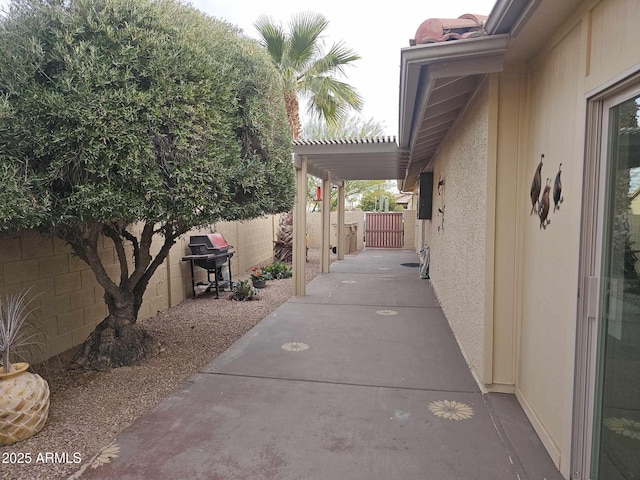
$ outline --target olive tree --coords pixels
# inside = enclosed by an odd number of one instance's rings
[[[290,136],[279,76],[265,50],[231,26],[175,0],[13,0],[6,15],[0,18],[0,149],[0,231],[32,228],[58,236],[69,244],[73,252],[90,266],[103,290],[109,314],[86,341],[75,360],[81,365],[101,369],[128,364],[156,352],[158,343],[136,323],[145,288],[177,239],[194,227],[204,227],[221,220],[239,220],[290,210],[294,199]],[[109,275],[97,250],[102,237],[113,241],[120,269],[115,279]],[[152,247],[155,238],[160,247]]]

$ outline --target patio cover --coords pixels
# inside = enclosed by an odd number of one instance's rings
[[[394,137],[369,137],[361,139],[303,140],[297,140],[293,142],[293,153],[299,157],[306,157],[308,173],[322,179],[326,179],[329,173],[334,180],[395,180],[404,178],[409,156],[408,151],[399,148]]]
[[[296,174],[296,201],[294,213],[293,254],[294,293],[299,296],[305,294],[305,275],[307,184],[306,178],[308,173],[323,180],[322,190],[330,193],[332,184],[338,185],[338,204],[337,239],[343,239],[345,193],[344,188],[344,180],[399,180],[404,179],[408,164],[408,151],[399,148],[394,137],[371,137],[360,139],[311,140],[297,140],[293,142],[293,158]],[[330,195],[324,194],[322,201],[322,213],[321,272],[329,273],[330,223]],[[337,250],[338,259],[344,259],[343,241],[338,241]]]

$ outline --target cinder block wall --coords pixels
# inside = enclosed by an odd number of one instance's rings
[[[103,299],[104,290],[97,282],[89,266],[73,254],[68,246],[59,239],[41,235],[33,231],[0,234],[0,296],[30,289],[29,296],[34,298],[47,340],[43,354],[48,358],[81,343],[107,315],[107,309]],[[182,262],[182,257],[189,254],[189,235],[199,233],[210,233],[208,229],[203,231],[193,231],[178,240],[165,261],[157,270],[147,288],[138,318],[144,319],[181,302],[192,295],[189,262]],[[232,275],[237,275],[260,263],[271,261],[273,254],[273,243],[278,222],[278,216],[269,216],[246,222],[225,222],[217,224],[216,228],[234,248],[236,252],[232,259]],[[110,276],[115,280],[120,276],[114,245],[109,238],[101,238],[99,254]],[[206,271],[196,267],[196,280],[206,279]],[[160,248],[161,240],[156,240],[153,246],[156,250]]]
[[[307,231],[309,235],[309,246],[319,248],[321,245],[321,230],[322,214],[319,212],[307,212]],[[345,223],[357,223],[357,250],[364,248],[364,222],[365,214],[362,210],[345,211]],[[331,212],[330,220],[331,222],[331,228],[330,241],[331,245],[337,245],[337,212]]]

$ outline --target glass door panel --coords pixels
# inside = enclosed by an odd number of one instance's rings
[[[598,371],[596,383],[596,401],[591,478],[599,480],[640,479],[640,118],[640,95],[615,106],[608,111],[607,165],[608,165],[603,237],[602,270],[598,356]]]

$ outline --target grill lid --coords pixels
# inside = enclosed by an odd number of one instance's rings
[[[207,236],[212,246],[218,249],[224,249],[229,248],[229,245],[221,233],[212,233],[212,234],[205,235]]]
[[[189,246],[191,249],[193,254],[207,254],[220,252],[221,253],[225,252],[231,247],[220,233],[213,233],[211,234],[191,236]]]

